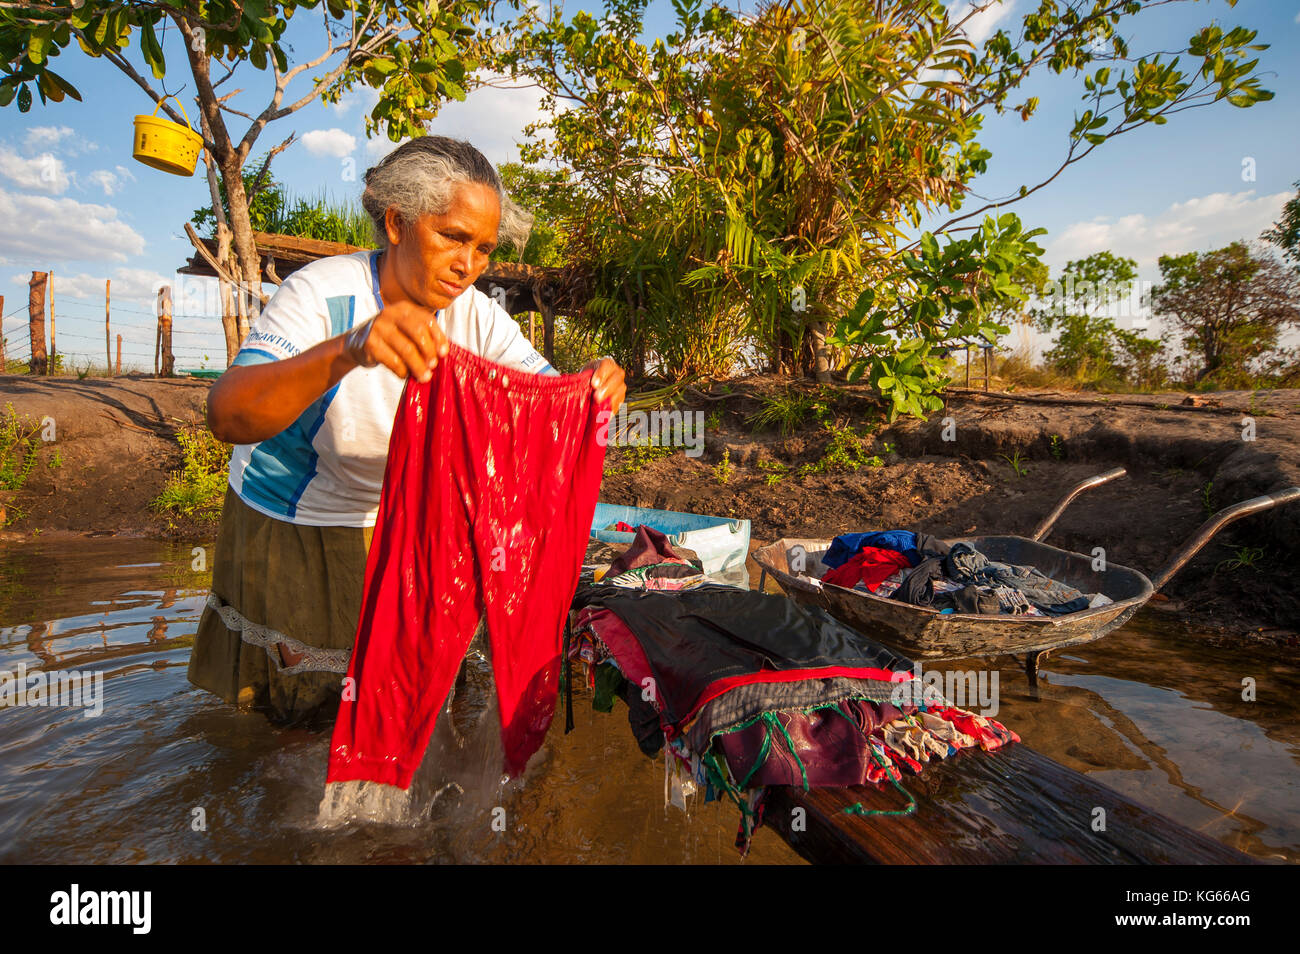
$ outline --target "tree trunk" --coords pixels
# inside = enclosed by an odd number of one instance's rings
[[[233,288],[229,282],[219,278],[222,323],[227,355],[227,366],[231,365],[240,348],[242,341],[240,336]],[[230,248],[233,234],[225,223],[223,213],[222,220],[217,226],[217,262],[224,268],[231,269]]]
[[[33,271],[29,284],[29,324],[30,346],[29,373],[41,375],[47,373],[47,359],[45,339],[45,293],[47,273],[43,272]]]
[[[252,228],[247,197],[242,180],[242,169],[232,154],[221,165],[222,179],[225,184],[234,251],[232,272],[237,273],[239,284],[235,289],[238,313],[238,343],[242,345],[252,321],[260,311],[261,299],[261,269]]]
[[[233,142],[221,113],[217,95],[211,84],[208,53],[185,17],[171,16],[186,41],[183,45],[196,83],[202,125],[212,139],[212,152],[226,190],[228,216],[234,249],[232,276],[239,283],[235,290],[236,297],[246,305],[236,312],[241,316],[236,325],[235,351],[246,337],[251,319],[256,317],[261,307],[261,269],[252,232],[248,200],[242,180],[242,164],[245,158]],[[231,335],[227,329],[228,360],[232,360]],[[220,204],[214,197],[214,215]]]

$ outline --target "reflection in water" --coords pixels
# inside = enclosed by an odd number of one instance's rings
[[[729,804],[695,805],[690,816],[663,805],[663,764],[640,755],[621,708],[610,715],[595,714],[581,693],[575,700],[576,731],[565,737],[562,710],[526,776],[502,787],[498,736],[487,660],[467,667],[437,731],[402,824],[352,824],[326,829],[319,822],[329,736],[271,727],[261,715],[239,712],[185,681],[189,652],[209,577],[191,569],[191,549],[148,541],[86,540],[0,550],[0,669],[103,673],[104,712],[86,719],[83,710],[10,706],[0,711],[0,860],[11,862],[533,862],[734,863],[735,809]],[[999,716],[1034,748],[1188,825],[1260,858],[1300,861],[1300,668],[1245,651],[1222,651],[1162,634],[1140,619],[1101,641],[1048,657],[1035,702],[1018,667],[1003,667]],[[766,828],[755,839],[750,862],[798,862],[797,856]],[[1242,679],[1254,679],[1257,702],[1242,700]]]
[[[402,824],[356,824],[324,830],[318,820],[327,760],[328,734],[274,728],[260,714],[240,712],[186,682],[188,657],[210,576],[191,570],[191,549],[149,541],[81,540],[0,550],[0,669],[100,671],[104,677],[104,712],[97,718],[84,719],[83,710],[21,707],[0,708],[0,861],[87,863],[179,862],[322,863],[382,862],[733,863],[739,860],[733,845],[737,815],[731,804],[696,804],[689,817],[662,804],[663,764],[641,756],[624,716],[595,714],[581,694],[575,700],[576,731],[565,737],[562,712],[524,778],[500,785],[500,748],[489,673],[484,665],[468,667],[414,786],[410,811]],[[747,861],[796,863],[801,860],[772,832],[762,832]]]

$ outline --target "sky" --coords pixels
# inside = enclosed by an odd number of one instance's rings
[[[216,306],[215,282],[175,275],[193,250],[182,228],[197,208],[210,204],[202,162],[191,179],[162,173],[132,160],[132,116],[153,111],[147,95],[113,66],[87,57],[74,45],[58,60],[58,69],[80,89],[84,102],[35,103],[28,114],[0,108],[0,292],[9,354],[25,355],[27,286],[32,270],[52,271],[59,349],[70,365],[104,361],[104,281],[111,278],[111,325],[124,339],[124,365],[152,371],[155,291],[160,284],[173,284],[177,367],[224,367],[225,357]],[[1212,21],[1254,29],[1271,48],[1259,54],[1263,85],[1275,99],[1243,110],[1221,102],[1115,138],[1025,200],[1004,205],[1030,227],[1046,228],[1044,259],[1055,274],[1066,262],[1105,249],[1137,260],[1142,280],[1157,281],[1159,255],[1214,249],[1236,239],[1254,239],[1276,219],[1300,176],[1300,0],[1210,0],[1148,9],[1123,28],[1132,51],[1167,49]],[[317,101],[266,129],[253,153],[258,154],[295,132],[298,140],[274,160],[273,173],[295,195],[356,199],[364,170],[394,146],[385,138],[366,140],[363,121],[375,94],[356,89],[335,106]],[[988,115],[980,141],[994,155],[973,189],[986,197],[1008,196],[1051,175],[1061,160],[1083,87],[1078,80],[1046,76],[1024,91],[1042,101],[1034,118]],[[523,126],[539,117],[540,92],[531,88],[482,88],[443,108],[429,131],[470,140],[493,162],[517,161]],[[271,78],[246,66],[225,86],[244,90],[232,103],[244,111],[259,112],[270,94]],[[174,29],[163,40],[170,71],[159,86],[181,96],[191,114],[193,89]],[[1011,28],[1033,0],[1006,0],[971,21],[972,39],[981,40],[999,26]],[[305,57],[318,47],[320,24],[306,12],[292,21],[288,41]],[[653,0],[647,17],[646,37],[663,36],[674,28],[669,0]],[[1120,316],[1121,327],[1159,328],[1140,314]],[[288,89],[294,99],[310,90],[308,72]],[[600,12],[600,3],[568,4],[565,10]],[[932,229],[947,217],[938,215],[923,223]],[[146,74],[136,49],[129,58]]]

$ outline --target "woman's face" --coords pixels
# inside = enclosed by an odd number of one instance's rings
[[[455,188],[447,211],[442,215],[426,214],[405,230],[395,208],[388,209],[385,222],[389,245],[381,275],[381,292],[386,306],[405,299],[435,310],[444,308],[471,285],[483,272],[496,245],[500,216],[500,205],[494,189],[478,183],[460,183]]]

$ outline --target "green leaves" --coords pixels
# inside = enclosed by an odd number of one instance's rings
[[[141,51],[146,63],[150,68],[155,79],[163,79],[166,67],[162,48],[154,32],[152,24],[148,22],[143,22],[140,27]]]

